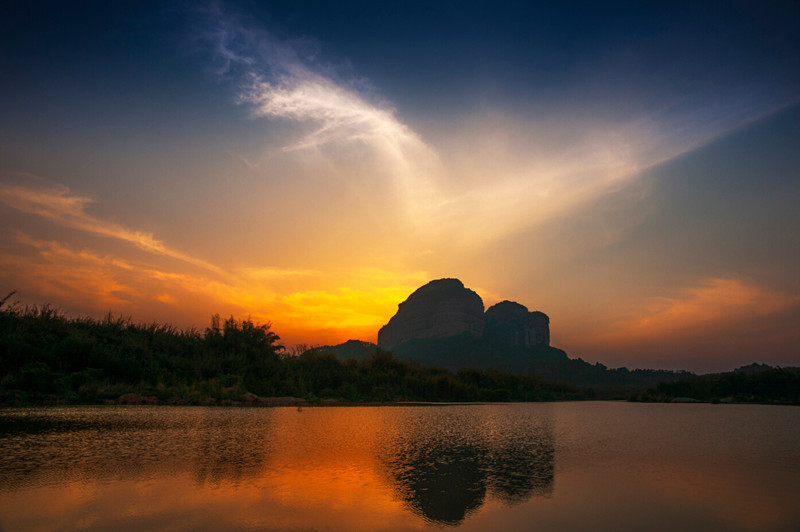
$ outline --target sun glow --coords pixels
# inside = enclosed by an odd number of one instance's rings
[[[162,248],[143,248],[149,253],[132,260],[99,253],[88,247],[76,248],[64,242],[36,239],[19,231],[14,237],[17,253],[6,252],[0,255],[8,273],[16,272],[26,282],[19,290],[47,294],[57,301],[69,301],[68,309],[87,308],[100,315],[110,311],[144,319],[154,317],[182,326],[201,326],[215,313],[248,316],[261,322],[270,322],[289,343],[329,342],[337,343],[353,338],[374,341],[378,329],[395,312],[397,304],[428,278],[425,272],[409,272],[357,267],[340,270],[334,274],[322,271],[248,267],[222,274],[220,268],[178,252],[162,253]],[[159,258],[164,255],[186,257],[182,262],[209,266],[191,272],[183,271],[174,264],[164,264]],[[127,236],[131,232],[119,226],[113,234],[104,234],[132,244]],[[104,220],[94,218],[91,228],[80,228],[91,234],[95,225],[104,225]],[[62,190],[58,196],[71,205],[69,194]],[[302,286],[318,288],[297,289],[295,281],[302,278]],[[67,220],[65,226],[78,228]]]
[[[287,344],[334,344],[352,338],[372,340],[412,290],[435,278],[456,277],[479,291],[487,304],[509,298],[552,315],[554,343],[578,357],[600,343],[607,349],[629,349],[630,360],[662,349],[668,339],[719,341],[726,324],[744,322],[750,308],[758,326],[749,331],[774,338],[775,360],[796,360],[797,267],[800,257],[796,142],[799,122],[795,35],[768,14],[788,10],[771,5],[760,16],[727,19],[734,31],[719,33],[719,13],[706,12],[691,20],[630,14],[643,24],[641,33],[627,33],[617,21],[588,40],[585,32],[551,25],[548,18],[526,17],[522,34],[503,10],[458,9],[464,23],[450,24],[443,6],[421,26],[389,15],[378,2],[355,11],[340,6],[329,16],[321,9],[278,3],[243,7],[215,1],[155,12],[152,5],[138,4],[142,17],[118,16],[114,2],[89,14],[52,5],[74,23],[60,24],[43,9],[21,14],[48,31],[12,31],[0,108],[0,284],[30,304],[51,304],[75,315],[118,314],[202,329],[212,314],[269,322]],[[480,32],[489,16],[501,31]],[[138,26],[134,21],[170,19],[169,23]],[[699,51],[691,65],[684,60],[688,49]],[[104,30],[108,21],[127,36]]]

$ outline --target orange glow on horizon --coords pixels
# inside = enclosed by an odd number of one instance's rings
[[[606,344],[621,345],[637,342],[645,339],[653,341],[669,337],[691,334],[699,330],[708,330],[725,326],[743,319],[774,314],[800,303],[800,296],[789,296],[740,279],[728,278],[704,279],[695,285],[686,288],[676,297],[654,299],[646,304],[643,311],[618,321],[608,331],[596,336],[593,341]]]
[[[349,339],[375,341],[378,329],[396,312],[397,304],[427,280],[425,272],[394,272],[372,268],[353,269],[334,279],[324,273],[309,271],[251,270],[245,269],[222,276],[203,272],[185,273],[167,270],[168,265],[126,260],[107,255],[101,255],[87,248],[77,249],[61,242],[37,240],[20,233],[15,238],[28,253],[0,255],[7,270],[20,273],[26,285],[15,287],[20,294],[33,293],[42,294],[45,303],[72,311],[77,308],[89,308],[97,318],[110,312],[143,321],[159,320],[183,327],[205,328],[211,315],[232,315],[238,318],[249,318],[261,323],[270,323],[285,343],[313,345],[339,343]],[[293,290],[296,276],[303,276],[303,284],[318,285],[317,289]]]

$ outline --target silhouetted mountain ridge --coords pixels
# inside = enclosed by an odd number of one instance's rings
[[[547,379],[563,381],[583,386],[644,387],[693,375],[687,372],[622,368],[610,369],[601,364],[591,364],[579,359],[570,359],[563,350],[550,346],[549,317],[542,311],[530,311],[523,304],[508,300],[495,304],[484,312],[484,304],[479,295],[468,288],[458,279],[447,278],[432,281],[416,290],[404,301],[399,304],[397,313],[378,331],[378,345],[352,341],[340,345],[315,348],[314,351],[331,353],[340,358],[361,360],[380,349],[390,351],[399,358],[454,371],[471,368],[540,376]]]
[[[408,341],[430,338],[442,338],[453,337],[466,333],[480,338],[484,333],[484,303],[478,294],[464,287],[463,283],[457,279],[446,278],[430,282],[414,291],[407,299],[399,304],[397,313],[378,331],[378,346],[389,351]]]
[[[343,361],[350,360],[363,360],[375,355],[377,350],[377,345],[373,343],[364,341],[351,339],[341,344],[330,346],[320,346],[309,349],[308,351],[315,351],[321,353],[328,353],[333,355]]]

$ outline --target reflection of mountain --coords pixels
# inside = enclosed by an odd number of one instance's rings
[[[526,415],[529,411],[520,410],[519,416],[495,415],[500,407],[488,406],[481,410],[464,410],[459,407],[430,409],[421,419],[398,434],[399,441],[393,444],[385,465],[401,496],[415,513],[437,524],[456,525],[483,504],[487,494],[509,504],[521,503],[533,496],[545,496],[552,493],[554,478],[554,438],[549,418]]]
[[[480,451],[470,446],[458,446],[446,447],[433,445],[423,447],[408,455],[396,458],[394,471],[403,497],[415,512],[432,521],[444,524],[456,524],[462,521],[465,516],[482,505],[486,490],[486,477],[480,466]]]
[[[146,481],[155,486],[166,480],[180,482],[187,491],[221,487],[228,493],[255,493],[265,497],[264,508],[305,508],[329,517],[328,512],[349,507],[359,519],[364,515],[381,516],[400,499],[411,512],[437,525],[456,525],[491,499],[512,505],[553,492],[554,440],[549,405],[505,405],[367,408],[312,408],[299,412],[293,409],[217,409],[166,407],[92,407],[25,409],[0,412],[0,444],[6,460],[0,459],[0,495],[25,489],[88,483],[96,486],[119,481]],[[403,523],[418,519],[401,510]],[[357,493],[359,497],[342,496],[338,493]]]
[[[507,441],[496,451],[489,455],[487,474],[492,493],[508,504],[515,504],[523,502],[533,496],[546,496],[553,493],[555,455],[554,448],[554,439],[551,427],[541,426],[523,436],[519,434],[510,435]]]

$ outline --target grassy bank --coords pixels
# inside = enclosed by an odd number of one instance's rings
[[[344,362],[331,355],[311,352],[298,356],[287,355],[270,325],[214,316],[205,331],[183,330],[157,323],[143,324],[110,315],[103,319],[71,318],[50,307],[24,307],[3,305],[0,309],[0,405],[51,404],[89,404],[143,402],[162,404],[266,404],[257,398],[296,397],[315,405],[325,402],[354,403],[408,401],[439,402],[577,400],[595,398],[591,390],[539,378],[494,371],[468,370],[454,372],[395,359],[389,352],[379,350],[364,360]]]

